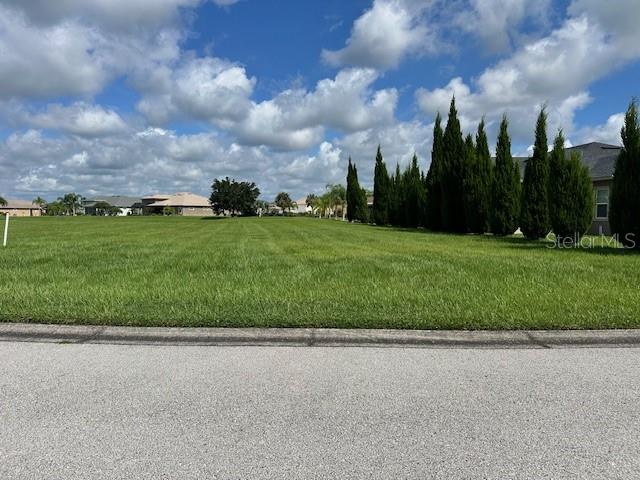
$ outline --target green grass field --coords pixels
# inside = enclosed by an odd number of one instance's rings
[[[518,238],[499,239],[487,236],[456,236],[350,224],[337,221],[306,218],[267,218],[195,219],[170,217],[116,218],[79,217],[75,218],[12,218],[9,247],[0,251],[0,321],[169,326],[290,326],[444,329],[595,328],[640,327],[640,255],[605,247],[588,250],[552,250],[543,242],[530,243]]]

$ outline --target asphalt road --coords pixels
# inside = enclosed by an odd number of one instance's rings
[[[150,346],[40,344],[0,342],[0,479],[70,479],[313,478],[442,478],[605,479],[640,478],[640,348],[563,349],[468,349]]]

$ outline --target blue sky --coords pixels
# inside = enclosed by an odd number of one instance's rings
[[[546,104],[549,115],[549,137],[561,126],[571,144],[598,141],[618,144],[622,115],[631,97],[640,95],[640,29],[640,3],[635,0],[367,0],[302,2],[298,0],[101,0],[0,0],[0,195],[11,198],[56,197],[62,193],[143,195],[155,192],[191,191],[207,195],[213,177],[228,176],[257,182],[267,200],[283,189],[297,198],[322,190],[328,182],[343,182],[349,155],[356,161],[363,185],[370,186],[376,147],[380,142],[387,162],[405,164],[416,151],[424,168],[429,167],[433,119],[437,110],[446,113],[451,96],[455,93],[463,129],[472,132],[483,115],[487,119],[491,143],[495,143],[495,129],[503,112],[510,118],[514,154],[527,154],[538,109]]]

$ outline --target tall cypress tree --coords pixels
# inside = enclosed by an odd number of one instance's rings
[[[351,157],[349,157],[348,163],[347,182],[346,190],[347,212],[347,219],[351,222],[355,220],[357,207],[357,202],[354,179],[354,169],[352,163]]]
[[[564,149],[565,140],[561,129],[555,138],[553,150],[549,156],[550,170],[549,193],[551,227],[558,242],[566,242],[567,238],[577,241],[586,232],[590,225],[592,216],[592,185],[588,169],[581,161],[579,152],[573,152],[568,158]]]
[[[363,188],[359,188],[359,200],[358,204],[359,208],[357,216],[359,221],[363,223],[368,223],[370,220],[370,215],[369,208],[367,202],[367,191]],[[357,170],[356,173],[357,176]]]
[[[491,196],[492,188],[493,165],[489,148],[488,141],[485,129],[485,123],[484,118],[481,118],[476,135],[476,151],[477,171],[479,190],[477,200],[477,210],[480,222],[481,228],[479,228],[477,233],[483,233],[489,231],[490,227]]]
[[[480,199],[482,192],[482,185],[480,184],[479,165],[475,146],[471,134],[468,134],[465,140],[464,184],[464,195],[465,215],[467,227],[467,231],[474,233],[484,233],[484,223],[480,209]]]
[[[544,107],[539,114],[536,127],[533,155],[526,162],[522,192],[521,230],[528,239],[536,239],[544,237],[548,234],[550,229],[548,192],[549,186],[549,172],[548,149],[546,129],[547,117]]]
[[[395,226],[402,225],[404,218],[403,211],[404,197],[403,180],[399,165],[400,164],[396,164],[395,174],[391,177],[391,191],[392,193],[390,199],[390,223]]]
[[[517,222],[519,213],[520,179],[518,167],[514,162],[511,152],[511,142],[508,132],[508,122],[505,114],[502,120],[496,148],[496,159],[493,179],[491,225],[491,231],[497,235],[509,235],[514,233],[517,228]]]
[[[443,194],[443,202],[442,206],[444,230],[452,232],[465,232],[466,224],[464,208],[464,193],[463,189],[465,146],[456,109],[454,96],[451,102],[449,114],[443,138],[444,153],[442,190]]]
[[[391,188],[391,184],[387,169],[383,159],[380,146],[378,146],[376,157],[374,175],[374,192],[373,215],[373,222],[378,225],[385,225],[389,224],[389,217]]]
[[[435,231],[441,230],[443,226],[442,217],[442,198],[443,194],[442,189],[443,155],[443,131],[441,125],[441,117],[438,111],[435,121],[433,136],[433,144],[431,162],[426,178],[426,227]]]
[[[423,211],[425,200],[425,196],[424,185],[418,163],[417,155],[414,153],[411,164],[407,168],[404,173],[403,178],[402,185],[404,193],[403,218],[402,225],[415,228],[421,225],[421,221],[423,217]]]
[[[621,132],[623,147],[616,161],[613,180],[610,195],[610,209],[609,216],[612,233],[617,234],[620,242],[631,248],[640,249],[640,125],[638,121],[638,114],[637,101],[632,99],[625,116],[625,122]]]
[[[366,194],[363,195],[363,189],[360,187],[357,174],[357,168],[349,156],[347,180],[346,198],[347,202],[347,219],[351,222],[355,221],[366,222],[368,217],[368,214],[366,202]]]

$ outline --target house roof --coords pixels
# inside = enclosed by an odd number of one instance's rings
[[[580,153],[582,162],[587,166],[591,178],[596,179],[609,178],[613,177],[616,160],[622,148],[623,147],[597,142],[592,142],[586,144],[570,147],[565,149],[565,154],[568,155],[574,151]],[[524,170],[528,157],[514,157],[514,160],[519,164],[521,177],[524,178]]]
[[[124,196],[115,195],[111,196],[95,196],[87,199],[84,203],[85,207],[90,207],[94,206],[97,202],[105,202],[112,206],[120,208],[130,208],[136,204],[140,203],[141,199],[138,197],[132,197]]]
[[[187,192],[180,192],[170,196],[165,199],[154,202],[147,205],[149,207],[204,207],[208,208],[211,206],[209,200],[205,197]],[[155,196],[150,198],[156,198]]]
[[[171,197],[171,195],[167,194],[152,194],[154,195],[150,195],[142,197],[142,200],[165,200]]]
[[[32,202],[31,201],[23,200],[6,199],[8,205],[4,206],[0,205],[0,209],[39,209],[40,207]]]
[[[609,178],[613,176],[616,160],[622,148],[623,147],[596,142],[590,143],[567,148],[566,152],[578,151],[581,155],[582,162],[589,168],[590,175],[592,179],[601,178]]]

